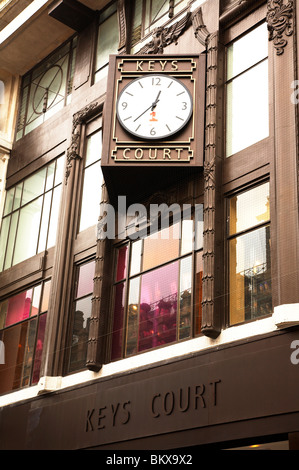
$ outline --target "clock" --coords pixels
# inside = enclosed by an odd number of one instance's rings
[[[148,74],[132,80],[127,84],[121,92],[117,100],[116,109],[118,121],[125,130],[134,136],[143,139],[155,140],[167,138],[177,133],[186,126],[192,114],[193,108],[193,102],[191,94],[183,82],[178,79],[168,75],[152,74]]]

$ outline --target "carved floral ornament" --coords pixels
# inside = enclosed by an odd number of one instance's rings
[[[276,50],[276,54],[279,55],[283,54],[284,48],[287,44],[287,40],[285,39],[284,35],[288,37],[293,34],[293,26],[292,22],[293,12],[293,0],[289,0],[286,4],[283,0],[268,0],[267,6],[267,10],[268,10],[266,19],[268,24],[269,40],[272,41]]]
[[[137,54],[152,54],[163,53],[165,47],[173,43],[177,44],[178,37],[190,26],[191,22],[191,13],[189,10],[184,17],[172,25],[168,27],[159,27],[154,29],[152,33],[152,37],[151,41],[144,46]]]
[[[96,112],[99,111],[100,107],[98,101],[87,106],[78,112],[73,116],[72,130],[71,141],[69,148],[67,150],[67,160],[65,176],[65,183],[66,185],[69,178],[72,166],[72,160],[82,157],[79,154],[80,141],[81,137],[81,126],[83,122],[84,122]]]

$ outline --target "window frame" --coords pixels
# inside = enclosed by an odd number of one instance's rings
[[[273,222],[271,214],[271,207],[269,207],[270,211],[270,215],[269,219],[257,224],[231,234],[229,229],[230,217],[230,212],[229,208],[230,200],[235,196],[241,195],[267,183],[269,184],[269,206],[271,206],[271,188],[269,174],[267,178],[263,178],[253,183],[241,187],[225,196],[226,202],[226,233],[225,237],[226,253],[226,266],[225,270],[226,274],[225,276],[226,280],[226,302],[225,327],[226,329],[254,322],[271,316],[273,312],[274,298],[273,289],[274,291],[273,274],[273,244],[271,243]],[[256,231],[262,228],[265,228],[269,226],[270,232],[270,243],[269,247],[271,264],[270,268],[271,276],[271,287],[272,309],[272,313],[259,316],[255,318],[245,319],[241,322],[231,323],[230,300],[231,293],[230,292],[230,261],[231,257],[230,248],[230,244],[231,240],[237,239],[242,236]]]
[[[97,27],[96,38],[94,48],[94,55],[93,78],[93,83],[96,83],[105,77],[107,74],[101,75],[106,67],[108,68],[109,61],[109,57],[108,55],[107,60],[104,64],[97,68],[98,53],[98,49],[100,30],[100,26],[114,15],[116,15],[117,22],[118,28],[117,27],[118,35],[118,39],[117,50],[119,46],[119,36],[118,13],[118,4],[117,0],[113,0],[101,10],[98,16]],[[115,11],[112,11],[108,16],[101,20],[101,16],[107,11],[115,5]]]
[[[48,246],[49,235],[52,212],[54,193],[55,189],[61,187],[61,193],[58,207],[57,224],[58,226],[63,187],[63,177],[64,163],[63,161],[64,155],[59,153],[57,156],[38,168],[33,172],[25,176],[6,190],[6,194],[0,228],[0,235],[2,230],[4,220],[10,218],[8,230],[5,245],[3,264],[0,273],[4,273],[7,269],[12,268],[23,262],[25,262],[38,255],[55,246],[55,244]],[[35,252],[30,256],[16,263],[13,263],[18,234],[21,211],[32,203],[42,198],[40,213],[39,224],[37,234],[37,239],[35,247]],[[46,173],[45,176],[42,191],[24,204],[21,203],[24,191],[24,186],[26,181],[44,169]],[[49,215],[46,233],[45,245],[43,249],[39,251],[39,246],[41,234],[46,194],[51,193],[51,198],[49,210]],[[12,249],[10,266],[5,268],[5,265],[9,240],[10,236],[11,220],[14,214],[17,214],[17,221],[15,229],[13,246]],[[55,168],[51,188],[46,188],[49,169],[54,162]],[[11,205],[11,210],[5,214],[5,208],[8,196],[10,190],[13,190],[13,197]],[[21,192],[19,207],[14,208],[14,202],[16,195],[17,187],[21,187]],[[61,170],[61,178],[58,183],[55,180],[57,172],[57,163],[60,158]]]
[[[66,347],[65,345],[66,352],[64,355],[64,367],[65,375],[70,375],[87,369],[85,365],[80,368],[76,369],[77,368],[72,369],[71,366],[72,344],[73,330],[74,322],[75,308],[77,300],[85,298],[91,295],[91,307],[92,309],[93,294],[93,290],[89,293],[83,296],[79,297],[76,296],[78,285],[80,272],[80,268],[92,262],[96,263],[95,262],[95,254],[90,255],[78,261],[75,260],[73,268],[72,276],[70,302],[69,312],[67,326],[67,330]],[[89,326],[87,329],[88,336],[89,336]],[[85,363],[86,361],[86,354],[85,356]],[[86,348],[87,350],[87,343]]]
[[[227,130],[226,115],[227,104],[226,101],[226,92],[223,93],[223,136],[222,153],[224,157],[223,174],[223,182],[224,192],[230,191],[230,187],[236,188],[241,184],[249,184],[255,177],[255,173],[258,173],[258,177],[268,174],[270,169],[266,166],[271,163],[274,152],[274,92],[273,88],[274,84],[273,69],[274,53],[270,43],[268,41],[268,101],[269,133],[268,137],[245,148],[226,158],[226,128]],[[235,41],[249,33],[266,20],[266,5],[263,5],[247,15],[246,18],[236,19],[234,23],[222,32],[220,40],[224,46],[223,55],[224,66],[222,75],[223,79],[223,84],[226,84],[227,68],[227,47]]]
[[[50,303],[51,281],[53,280],[48,275],[47,277],[25,287],[16,291],[11,292],[0,300],[0,304],[28,291],[33,290],[41,286],[41,289],[38,304],[38,312],[34,315],[29,314],[27,318],[17,321],[5,327],[5,322],[2,329],[0,329],[0,336],[3,341],[5,347],[5,331],[13,329],[15,327],[24,325],[30,322],[36,318],[37,323],[35,328],[34,339],[34,343],[30,369],[29,382],[22,385],[21,382],[25,379],[22,372],[20,379],[20,385],[2,393],[10,393],[14,391],[23,389],[30,386],[37,385],[38,381],[33,382],[33,376],[35,369],[35,364],[37,348],[37,343],[39,332],[40,321],[42,317],[46,316],[45,328],[43,332],[43,348],[42,355],[40,359],[40,365],[38,371],[38,376],[40,377],[45,345],[45,339],[47,330],[49,307]],[[49,283],[48,299],[47,304],[47,309],[43,310],[42,309],[44,299],[45,287],[46,283]],[[27,329],[24,347],[24,349],[27,344],[29,329]],[[30,311],[32,307],[33,295],[30,304]],[[26,362],[22,360],[22,370],[24,365]],[[1,363],[0,365],[0,375],[1,373]],[[17,369],[17,363],[14,368]],[[24,352],[24,358],[26,355]]]
[[[225,51],[225,91],[225,114],[224,118],[225,122],[224,143],[224,154],[226,159],[228,159],[235,155],[238,155],[256,145],[262,146],[261,145],[263,141],[269,139],[270,135],[270,102],[268,98],[268,104],[269,134],[263,138],[254,142],[243,148],[234,152],[227,153],[227,143],[228,127],[227,122],[228,100],[228,86],[236,80],[250,72],[265,62],[267,62],[268,66],[268,85],[270,80],[269,73],[270,64],[269,61],[269,52],[270,48],[268,43],[268,55],[247,67],[243,70],[232,76],[228,79],[228,51],[229,47],[239,40],[245,37],[252,32],[261,25],[265,24],[265,29],[267,26],[266,19],[260,21],[226,44]],[[268,87],[268,96],[269,94],[269,85]]]
[[[131,8],[131,17],[129,39],[129,49],[132,50],[139,44],[137,43],[143,43],[144,40],[152,34],[154,28],[159,27],[162,25],[166,25],[170,22],[172,22],[175,17],[182,14],[188,7],[188,3],[177,11],[175,11],[177,8],[184,0],[178,0],[178,3],[174,7],[174,15],[170,18],[167,12],[159,16],[152,21],[151,14],[152,16],[152,0],[146,0],[142,0],[141,13],[140,36],[134,43],[133,40],[133,22],[135,6],[135,2],[138,0],[135,0]],[[149,23],[146,27],[145,23],[146,17],[147,9],[148,7],[149,11],[148,15],[149,17]],[[161,22],[161,21],[165,16],[165,21]],[[147,7],[147,2],[150,2]]]
[[[87,166],[86,163],[88,139],[93,135],[99,132],[101,133],[101,141],[103,145],[103,123],[102,114],[101,114],[90,122],[85,124],[83,130],[82,134],[83,146],[83,150],[82,167],[80,171],[79,194],[78,202],[79,206],[77,226],[77,235],[79,235],[83,232],[89,230],[97,224],[98,220],[99,219],[95,220],[95,223],[87,227],[80,229],[81,221],[82,207],[84,194],[85,174],[85,170],[94,164],[99,163],[101,168],[102,152],[102,146],[101,151],[99,158]],[[102,179],[101,184],[100,191],[102,194],[102,187],[104,182],[104,178],[102,173]],[[99,212],[100,210],[101,194],[100,193],[99,200]]]
[[[143,270],[141,269],[136,273],[130,275],[130,270],[132,258],[132,248],[134,243],[141,239],[142,241],[142,247],[141,251],[143,252],[144,240],[142,237],[145,233],[139,238],[135,240],[128,239],[121,241],[115,240],[112,245],[113,253],[112,259],[113,261],[113,273],[109,306],[109,320],[108,335],[109,339],[106,352],[107,362],[114,362],[166,347],[181,343],[202,335],[201,331],[196,334],[196,320],[194,312],[197,307],[195,296],[196,272],[197,261],[196,257],[198,253],[201,253],[201,265],[203,268],[203,242],[198,249],[192,242],[192,250],[180,255],[181,251],[182,238],[179,239],[179,255],[162,263]],[[175,263],[179,263],[178,270],[178,287],[180,276],[180,261],[191,257],[191,310],[190,314],[191,320],[189,337],[179,339],[178,337],[180,312],[177,308],[176,317],[176,340],[171,342],[140,351],[127,355],[125,354],[127,339],[128,303],[129,299],[130,281],[139,277],[141,279],[144,275]],[[116,285],[124,284],[124,308],[122,326],[122,333],[121,357],[112,360],[112,348],[115,300]],[[126,246],[128,247],[126,273],[125,277],[116,281],[117,260],[118,250]],[[192,209],[192,216],[193,224],[195,224],[194,213],[194,206]],[[202,205],[204,216],[204,209],[202,197],[198,203]],[[170,219],[169,226],[176,225],[174,221]],[[182,224],[184,219],[182,216],[179,223]],[[145,231],[149,236],[149,226]],[[139,297],[141,292],[141,283],[139,289]],[[142,263],[142,254],[139,261]],[[160,222],[158,232],[161,230]],[[202,316],[202,306],[201,311],[200,320]],[[139,327],[139,318],[138,320],[138,329]]]
[[[64,93],[62,109],[67,105],[68,101],[72,94],[73,88],[74,71],[72,72],[72,68],[75,69],[77,44],[77,36],[75,33],[71,38],[66,41],[29,71],[22,77],[19,96],[19,107],[17,115],[15,136],[15,140],[18,141],[36,129],[54,116],[58,112],[61,110],[59,109],[48,117],[43,117],[42,121],[27,132],[25,128],[39,118],[38,117],[27,123],[30,97],[31,98],[33,77],[34,72],[44,65],[44,69],[38,76],[45,72],[47,69],[46,64],[51,58],[56,56],[59,52],[61,50],[69,44],[69,50],[64,56],[68,55],[67,62],[65,82],[65,89]],[[22,109],[25,90],[27,87],[27,96],[25,99],[24,106],[25,110],[22,116]],[[57,59],[53,65],[55,65],[59,59]],[[47,113],[38,113],[42,115]],[[47,109],[51,110],[51,106]]]

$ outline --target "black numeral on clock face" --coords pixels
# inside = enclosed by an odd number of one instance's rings
[[[155,86],[160,86],[161,84],[161,78],[159,77],[152,77],[152,85]]]

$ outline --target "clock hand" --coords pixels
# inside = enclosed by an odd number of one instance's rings
[[[135,122],[136,121],[144,114],[149,110],[151,109],[152,105],[150,106],[143,112],[133,121]]]
[[[160,90],[156,98],[156,99],[152,104],[151,106],[150,106],[144,111],[135,119],[134,118],[134,122],[136,121],[144,114],[149,110],[151,109],[153,112],[153,110],[156,106],[159,100],[159,96],[161,92]]]
[[[160,90],[156,98],[156,99],[152,104],[151,110],[153,111],[157,104],[159,100],[159,95],[160,97],[161,90]]]

